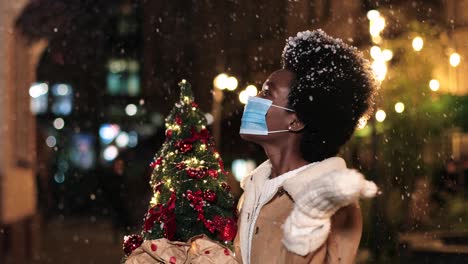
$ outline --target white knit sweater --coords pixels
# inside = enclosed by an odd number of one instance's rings
[[[338,157],[333,157],[322,161],[306,165],[281,175],[272,179],[268,179],[271,172],[271,164],[268,159],[242,180],[241,185],[245,192],[239,201],[238,208],[240,212],[240,243],[243,263],[249,264],[253,231],[257,218],[262,207],[271,200],[281,186],[290,194],[295,203],[294,209],[288,217],[283,226],[283,244],[291,251],[300,255],[305,255],[316,250],[325,242],[330,230],[330,218],[338,209],[352,203],[361,197],[372,197],[376,195],[378,189],[374,183],[364,179],[363,175],[354,170],[347,169],[344,160]]]

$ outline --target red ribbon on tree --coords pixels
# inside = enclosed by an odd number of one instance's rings
[[[151,230],[156,222],[160,222],[164,224],[164,237],[170,240],[173,240],[175,233],[176,227],[175,216],[174,212],[175,208],[176,195],[173,191],[169,200],[166,205],[158,204],[149,209],[147,216],[144,223],[144,231],[147,232]]]
[[[194,127],[191,128],[191,133],[192,137],[189,139],[193,142],[196,142],[194,141],[199,140],[205,144],[207,144],[210,138],[210,134],[208,130],[207,129],[203,129],[199,132],[196,131]]]

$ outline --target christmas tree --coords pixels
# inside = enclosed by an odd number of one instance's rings
[[[197,235],[204,234],[209,238],[223,243],[223,245],[231,246],[237,230],[236,224],[237,222],[233,196],[231,195],[229,186],[226,182],[227,173],[224,169],[222,159],[217,151],[212,137],[206,127],[207,123],[203,114],[195,103],[190,84],[183,79],[179,84],[181,90],[180,101],[176,103],[166,120],[166,139],[150,166],[154,168],[151,178],[150,184],[153,190],[153,194],[148,211],[145,215],[142,236],[126,236],[124,244],[124,251],[128,255],[145,240],[151,240],[165,238],[171,241],[186,241]]]

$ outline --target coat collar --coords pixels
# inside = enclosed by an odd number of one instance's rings
[[[308,166],[310,167],[298,171],[297,175],[296,175],[284,181],[286,182],[297,181],[301,182],[302,179],[307,178],[310,180],[310,175],[319,176],[330,172],[335,170],[342,169],[346,168],[346,164],[344,160],[340,157],[331,157],[318,162],[310,166],[310,164],[304,166]],[[253,186],[259,187],[263,185],[270,175],[272,166],[270,160],[268,159],[260,165],[245,177],[243,179],[240,184],[241,188],[246,191],[247,186],[253,184]]]

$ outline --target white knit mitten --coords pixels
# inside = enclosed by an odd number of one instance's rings
[[[378,188],[373,182],[365,180],[364,176],[356,170],[346,169],[340,169],[318,176],[311,176],[308,182],[307,178],[294,181],[286,181],[283,186],[286,191],[290,194],[294,201],[295,205],[293,210],[286,220],[283,226],[283,243],[287,249],[299,255],[304,256],[320,247],[327,239],[330,229],[330,217],[340,208],[346,206],[356,201],[361,197],[366,198],[374,197],[378,193]]]

